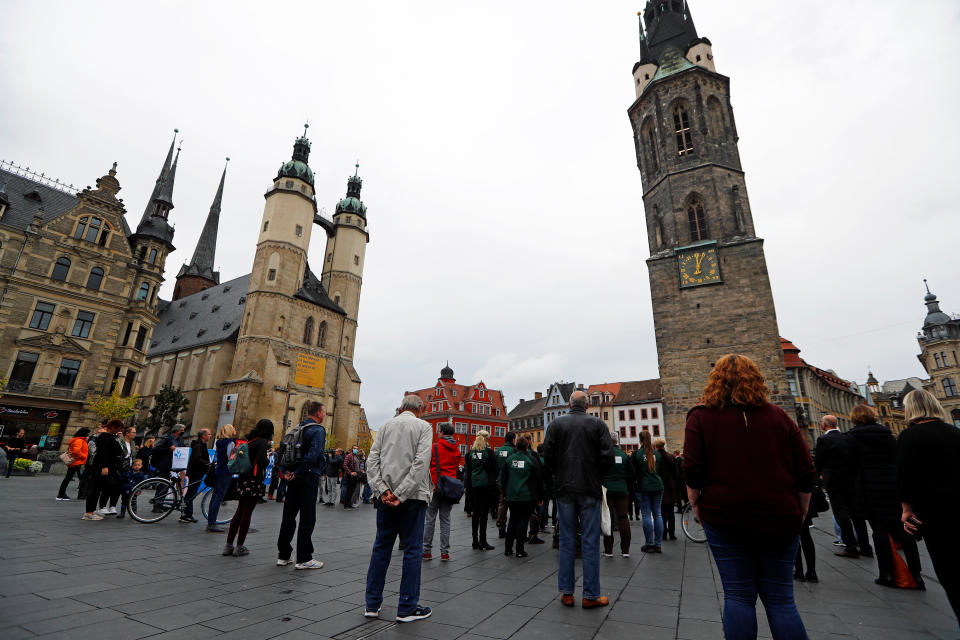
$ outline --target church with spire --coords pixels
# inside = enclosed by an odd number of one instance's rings
[[[363,420],[359,398],[360,378],[353,364],[366,245],[369,241],[366,206],[360,198],[362,183],[357,164],[347,182],[347,195],[337,203],[332,220],[319,215],[313,170],[309,164],[311,145],[306,129],[294,142],[291,158],[282,163],[267,192],[250,272],[223,282],[215,267],[217,237],[226,179],[226,166],[190,262],[183,265],[177,274],[172,301],[159,301],[157,327],[150,338],[141,392],[144,396],[143,419],[163,385],[178,387],[191,402],[181,419],[194,432],[231,423],[241,431],[251,429],[259,418],[267,417],[274,421],[278,441],[285,427],[300,421],[310,400],[319,400],[325,404],[327,429],[343,445],[357,441]],[[311,265],[308,258],[313,234],[320,233],[324,244],[323,263]]]

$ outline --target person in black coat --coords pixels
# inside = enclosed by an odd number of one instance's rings
[[[193,517],[193,502],[200,488],[200,482],[206,474],[210,465],[210,459],[208,447],[212,436],[210,429],[205,428],[200,430],[197,437],[191,444],[190,453],[187,465],[187,476],[189,482],[184,500],[184,512],[180,519],[181,523],[194,523],[198,521]]]
[[[123,450],[117,438],[124,426],[121,421],[116,419],[108,421],[102,432],[97,435],[95,440],[96,448],[92,463],[88,469],[92,476],[86,491],[86,509],[83,520],[102,520],[103,516],[95,512],[101,492],[111,494],[114,484],[120,480],[118,474],[123,455]]]
[[[900,523],[901,508],[898,498],[896,463],[896,441],[889,429],[877,423],[876,410],[868,405],[858,405],[851,413],[851,420],[855,425],[847,434],[852,446],[854,495],[853,516],[867,519],[873,531],[873,537],[879,573],[876,583],[883,586],[896,587],[893,575],[893,551],[890,539],[902,546],[907,564],[920,590],[924,588],[920,573],[921,567],[916,541],[905,533]]]
[[[901,522],[909,534],[922,534],[939,582],[943,587],[956,616],[960,619],[960,548],[955,539],[960,520],[956,507],[960,502],[960,430],[945,421],[946,413],[935,397],[926,391],[914,390],[904,398],[905,416],[909,426],[900,434],[897,449],[898,492],[902,508]]]
[[[843,557],[872,556],[865,520],[861,518],[852,518],[851,511],[854,502],[852,458],[852,441],[838,429],[836,416],[826,414],[821,421],[821,428],[825,433],[817,441],[814,452],[815,467],[822,480],[822,485],[829,497],[834,516],[841,530],[841,538],[846,548],[834,554]]]

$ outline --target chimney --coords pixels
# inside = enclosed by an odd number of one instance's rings
[[[540,399],[543,397],[543,393],[541,392],[535,392],[535,399]]]
[[[523,404],[525,401],[525,400],[521,398],[519,401],[519,404]]]

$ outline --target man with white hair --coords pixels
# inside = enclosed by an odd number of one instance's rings
[[[396,621],[404,623],[424,619],[431,615],[431,608],[419,605],[420,583],[424,526],[426,507],[433,494],[430,472],[433,429],[429,423],[419,418],[424,404],[419,397],[411,394],[404,397],[398,415],[386,422],[378,432],[367,459],[368,482],[374,496],[378,498],[377,528],[367,576],[365,617],[377,618],[382,604],[385,580],[395,542],[399,534],[404,554]]]

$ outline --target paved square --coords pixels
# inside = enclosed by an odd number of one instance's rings
[[[404,625],[394,623],[401,557],[396,553],[389,571],[381,620],[363,619],[365,574],[374,532],[374,508],[364,505],[357,511],[320,507],[314,542],[324,569],[299,572],[274,565],[281,505],[273,503],[258,506],[252,522],[259,531],[247,537],[251,555],[243,558],[220,557],[225,535],[205,533],[200,524],[180,525],[174,515],[152,526],[126,520],[81,521],[82,503],[54,501],[60,476],[0,478],[0,638],[168,639],[207,639],[229,634],[231,639],[278,639],[472,640],[517,638],[523,640],[720,639],[721,583],[705,545],[665,541],[663,555],[639,554],[643,535],[638,523],[633,524],[633,557],[601,558],[601,584],[612,605],[600,610],[564,609],[558,600],[555,552],[547,545],[530,545],[528,559],[505,558],[492,525],[494,552],[471,551],[469,523],[460,506],[454,508],[451,563],[425,562],[422,579],[422,602],[435,610],[431,619]],[[844,560],[833,556],[832,535],[815,529],[820,584],[797,584],[797,602],[811,638],[958,638],[958,626],[924,552],[925,593],[886,589],[873,584],[875,565],[873,560]],[[760,636],[770,636],[760,607]],[[815,520],[820,528],[831,528],[829,515]]]

